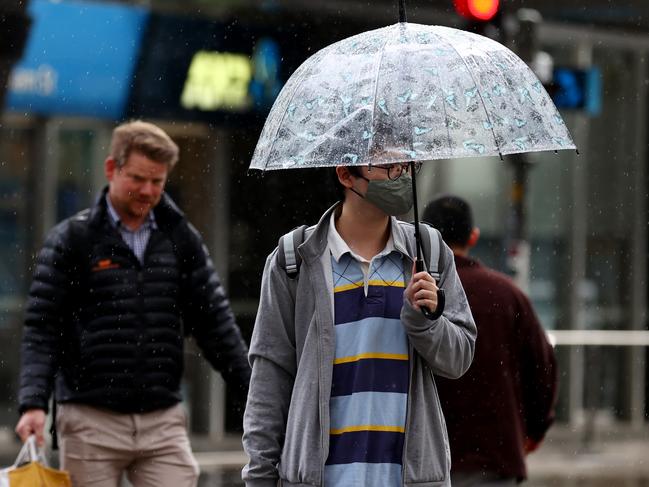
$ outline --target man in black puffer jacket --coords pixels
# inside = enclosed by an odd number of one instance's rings
[[[58,407],[56,421],[61,452],[62,468],[69,471],[76,486],[117,487],[124,471],[134,486],[176,487],[197,485],[198,469],[189,444],[180,393],[184,336],[192,334],[210,364],[245,396],[250,375],[246,349],[225,294],[201,238],[163,190],[168,174],[178,160],[178,147],[160,127],[137,120],[120,126],[115,129],[104,171],[109,183],[92,208],[64,221],[51,230],[38,257],[27,305],[22,351],[19,403],[21,417],[16,429],[23,441],[33,433],[42,444],[45,418],[53,386]]]

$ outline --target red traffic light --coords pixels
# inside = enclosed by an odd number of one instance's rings
[[[499,8],[500,0],[454,0],[454,5],[457,12],[464,17],[472,21],[480,21],[485,22],[491,20],[497,13]]]

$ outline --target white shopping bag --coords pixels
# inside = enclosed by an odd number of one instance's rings
[[[8,474],[9,470],[14,467],[6,467],[8,468],[1,469],[0,472],[0,487],[9,487],[9,483]]]

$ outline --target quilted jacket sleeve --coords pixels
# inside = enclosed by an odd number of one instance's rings
[[[215,369],[221,373],[228,384],[240,394],[240,398],[244,399],[247,393],[251,371],[247,358],[248,351],[235,320],[228,298],[206,248],[196,229],[189,225],[193,261],[190,266],[191,272],[187,279],[188,284],[187,297],[184,307],[184,321],[191,331],[206,358]]]
[[[74,281],[74,267],[71,261],[70,240],[70,226],[68,222],[63,222],[50,231],[42,248],[37,257],[32,281],[26,306],[24,329],[21,347],[21,360],[19,398],[19,412],[34,408],[47,410],[58,362],[64,328],[69,316],[71,292]]]

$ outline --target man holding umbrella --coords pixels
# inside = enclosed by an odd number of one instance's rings
[[[440,273],[437,282],[422,269],[423,232],[392,217],[406,213],[414,202],[414,221],[418,221],[415,168],[423,161],[480,156],[504,156],[515,153],[576,148],[552,100],[527,65],[504,46],[483,37],[449,28],[406,23],[405,0],[399,1],[399,24],[358,34],[325,47],[306,60],[286,82],[267,118],[249,168],[263,171],[335,166],[337,179],[344,188],[344,200],[326,212],[316,226],[306,231],[304,241],[297,249],[289,244],[295,233],[283,237],[282,248],[269,255],[263,277],[260,304],[250,351],[253,372],[244,421],[244,447],[251,460],[242,473],[248,487],[281,485],[296,486],[410,486],[425,487],[450,485],[448,441],[433,374],[457,379],[467,370],[473,357],[476,329],[449,248],[440,243],[441,252],[430,252],[429,270]],[[281,266],[283,255],[302,265]]]
[[[278,248],[268,257],[263,277],[259,308],[250,350],[253,372],[244,421],[244,447],[250,459],[242,474],[247,486],[276,486],[280,478],[283,486],[354,486],[450,485],[449,445],[433,374],[451,378],[460,377],[471,364],[477,331],[456,271],[451,250],[442,244],[439,254],[439,284],[426,272],[415,272],[416,251],[413,225],[400,222],[394,216],[408,212],[413,202],[410,170],[418,165],[397,162],[370,166],[336,166],[336,177],[344,192],[344,200],[327,211],[316,226],[309,228],[298,251],[302,263],[295,279],[286,272]],[[446,292],[446,305],[442,315],[431,321],[420,312],[424,307],[436,312],[438,286]]]

